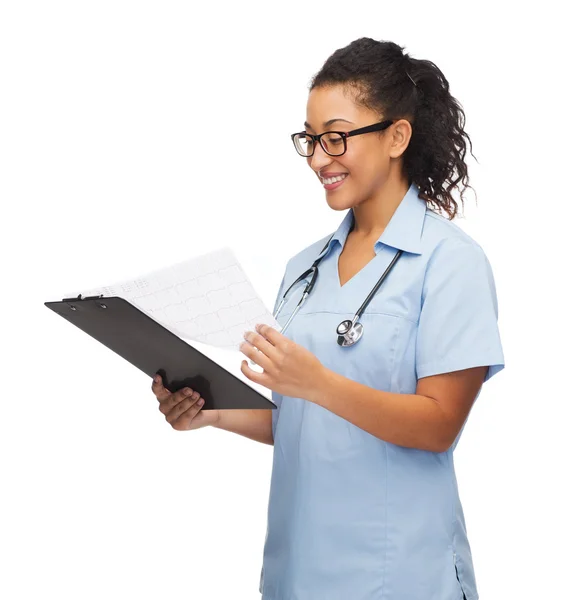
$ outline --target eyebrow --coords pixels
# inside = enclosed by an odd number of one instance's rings
[[[323,124],[324,128],[329,126],[335,122],[339,121],[343,121],[347,123],[353,123],[342,118],[335,118],[327,121]],[[306,128],[313,129],[308,122],[304,121],[304,127]]]

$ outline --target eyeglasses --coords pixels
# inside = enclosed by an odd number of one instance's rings
[[[291,138],[298,153],[302,156],[308,157],[312,156],[317,142],[319,142],[326,153],[331,156],[341,156],[347,151],[347,138],[357,135],[383,130],[389,127],[395,121],[387,120],[379,123],[359,128],[348,132],[334,131],[330,131],[317,135],[309,134],[302,132],[291,134]]]

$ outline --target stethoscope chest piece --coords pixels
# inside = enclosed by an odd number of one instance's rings
[[[364,329],[362,324],[359,322],[354,322],[350,320],[344,320],[338,325],[336,330],[338,335],[337,340],[338,345],[345,347],[353,345],[362,337]]]

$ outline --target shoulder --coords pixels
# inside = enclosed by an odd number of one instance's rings
[[[331,233],[327,235],[309,245],[294,255],[289,258],[286,267],[286,278],[290,279],[294,279],[307,269],[311,267],[313,262],[317,258],[327,242],[334,233]]]
[[[470,285],[491,288],[495,291],[494,277],[489,259],[481,245],[458,225],[432,210],[427,209],[422,238],[422,253],[424,265],[424,295],[431,289],[449,289],[452,293]]]
[[[425,258],[428,268],[431,264],[455,261],[462,261],[472,256],[476,260],[488,262],[485,252],[480,244],[458,225],[433,210],[427,208],[422,236],[422,253]]]

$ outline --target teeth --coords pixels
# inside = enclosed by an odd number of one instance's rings
[[[346,174],[327,179],[321,178],[323,184],[331,184],[336,182],[341,181],[348,175]]]

